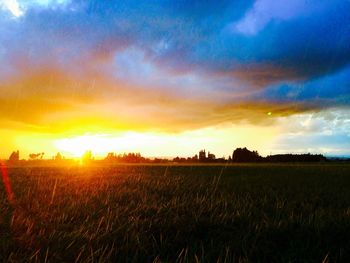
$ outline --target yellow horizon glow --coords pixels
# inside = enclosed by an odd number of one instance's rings
[[[122,135],[116,137],[108,134],[89,134],[85,135],[77,136],[55,140],[53,144],[60,152],[67,154],[75,158],[80,158],[87,151],[92,151],[95,156],[99,157],[106,156],[110,152],[116,152],[137,151],[138,147],[142,148],[150,143],[160,144],[164,140],[154,135],[147,135],[131,132],[129,132]]]
[[[45,152],[44,158],[48,159],[53,158],[59,151],[65,158],[80,158],[87,151],[91,151],[93,156],[97,159],[102,159],[110,152],[114,152],[118,154],[133,152],[138,152],[147,157],[159,157],[194,156],[199,150],[204,149],[213,153],[220,157],[231,155],[233,150],[238,147],[247,147],[253,150],[258,150],[262,155],[267,153],[263,151],[269,147],[278,133],[278,128],[266,127],[261,127],[250,125],[224,125],[222,126],[216,126],[200,129],[179,133],[142,132],[126,131],[97,131],[84,133],[70,134],[42,134],[38,133],[14,134],[15,142],[11,147],[6,154],[9,155],[12,150],[20,150],[20,158],[27,159],[30,153]]]
[[[149,157],[174,157],[178,156],[183,157],[194,156],[199,150],[204,149],[213,153],[220,157],[231,155],[233,150],[238,147],[247,147],[253,150],[257,150],[262,154],[270,153],[264,150],[269,148],[279,131],[277,127],[262,127],[251,125],[240,125],[228,125],[216,126],[183,132],[181,133],[121,131],[104,130],[102,129],[84,133],[80,132],[67,134],[61,133],[55,134],[35,132],[30,133],[21,131],[13,132],[0,131],[1,136],[12,135],[8,138],[8,144],[4,144],[0,153],[2,158],[7,158],[13,150],[20,150],[20,159],[28,159],[29,153],[45,152],[44,159],[51,159],[59,152],[66,158],[80,158],[87,151],[91,151],[94,158],[98,159],[102,159],[110,152],[114,152],[118,154],[133,152],[139,152],[142,156]]]

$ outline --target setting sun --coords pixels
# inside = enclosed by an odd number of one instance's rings
[[[157,145],[158,147],[165,143],[166,139],[164,136],[152,134],[145,134],[130,132],[123,133],[114,135],[108,134],[87,134],[79,136],[74,136],[67,138],[59,139],[54,141],[54,147],[59,151],[69,156],[76,157],[80,157],[87,151],[91,151],[95,156],[100,157],[106,156],[107,152],[123,152],[130,151],[135,152]]]
[[[77,136],[69,138],[60,139],[55,141],[54,144],[57,150],[61,151],[73,157],[80,157],[87,151],[91,150],[95,156],[104,156],[109,152],[118,150],[120,151],[125,150],[128,148],[132,148],[145,139],[149,139],[141,135],[131,134],[126,134],[119,137],[112,137],[106,134],[96,134],[92,135],[88,134],[88,135]]]
[[[92,149],[101,151],[106,152],[107,150],[106,145],[107,147],[106,141],[102,136],[90,135],[85,135],[87,136],[82,136],[64,139],[57,140],[54,144],[59,151],[66,152],[70,154],[74,157],[80,157],[87,151]]]

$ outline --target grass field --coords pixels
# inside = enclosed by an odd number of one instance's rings
[[[339,164],[292,165],[257,165],[208,166],[157,166],[123,165],[114,167],[30,168],[10,168],[9,173],[15,198],[13,205],[8,204],[2,182],[0,186],[1,201],[0,230],[0,262],[208,262],[350,262],[350,165]]]

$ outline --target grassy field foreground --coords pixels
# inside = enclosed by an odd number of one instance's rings
[[[53,168],[11,168],[9,172],[15,199],[14,205],[8,204],[2,183],[0,187],[1,200],[0,207],[0,262],[109,262],[259,262],[350,262],[350,165],[322,164],[318,165],[250,165],[220,166],[140,166]]]

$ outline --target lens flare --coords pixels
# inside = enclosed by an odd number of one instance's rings
[[[5,189],[7,196],[8,202],[12,204],[14,199],[14,195],[11,189],[11,186],[8,174],[8,171],[6,165],[2,163],[0,163],[1,172],[2,178],[5,188]]]

